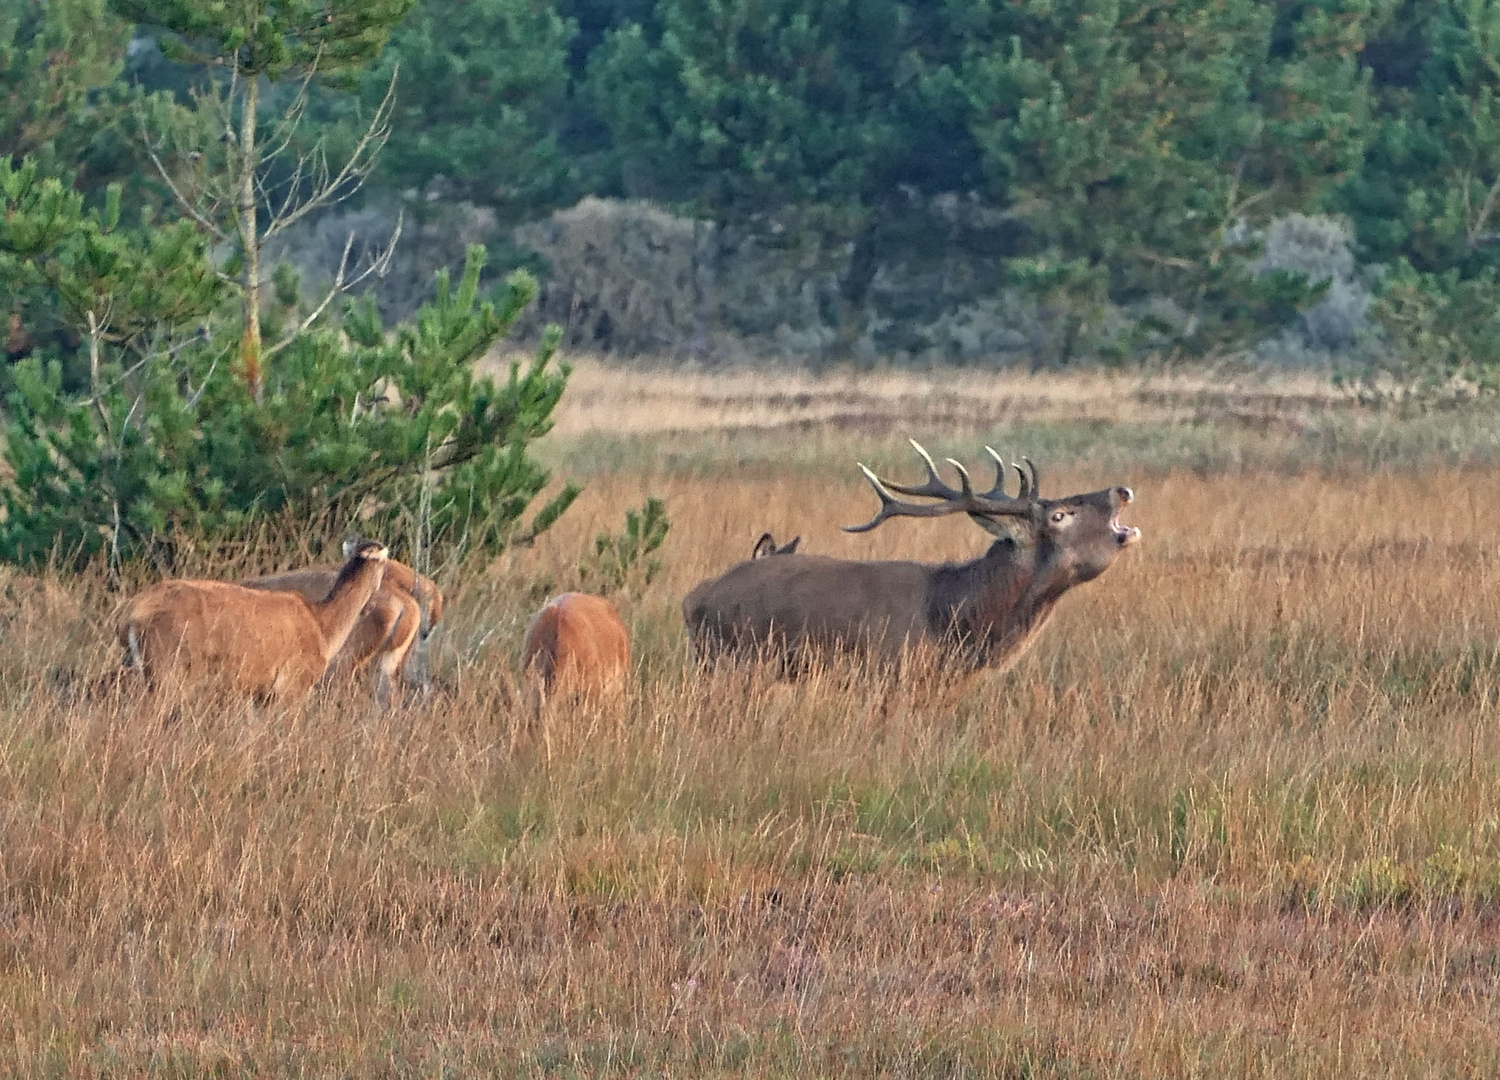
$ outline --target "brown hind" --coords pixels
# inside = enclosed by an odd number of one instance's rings
[[[629,633],[612,602],[597,596],[569,591],[551,600],[530,620],[520,657],[523,671],[537,685],[542,703],[570,693],[595,696],[621,690],[631,661]]]
[[[161,582],[129,600],[119,620],[118,633],[129,666],[138,669],[153,690],[167,683],[209,682],[261,700],[301,701],[324,673],[332,657],[342,648],[371,596],[380,588],[388,560],[388,549],[374,541],[358,541],[325,598],[311,603],[299,593],[257,590],[221,581],[181,580]]]
[[[381,587],[371,596],[341,649],[330,662],[325,678],[331,680],[351,676],[373,659],[376,670],[375,697],[386,702],[401,681],[414,646],[425,641],[442,616],[443,594],[433,581],[400,561],[388,560]],[[240,584],[251,589],[296,592],[312,603],[326,597],[339,573],[339,566],[318,566],[242,580]],[[352,548],[346,543],[346,556]],[[419,678],[425,683],[425,671]]]
[[[797,536],[783,545],[777,545],[771,532],[763,532],[753,547],[750,558],[754,560],[771,556],[795,554],[799,547],[801,536]]]

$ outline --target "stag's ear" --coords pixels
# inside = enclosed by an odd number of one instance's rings
[[[1029,519],[1010,517],[998,517],[980,514],[969,514],[969,518],[990,534],[1002,540],[1008,540],[1019,545],[1027,544],[1033,539],[1033,531]]]

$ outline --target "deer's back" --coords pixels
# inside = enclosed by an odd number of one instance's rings
[[[297,592],[313,603],[326,597],[341,569],[341,565],[321,565],[302,569],[245,579],[239,584],[252,589]],[[429,622],[435,624],[441,617],[442,593],[430,579],[418,574],[410,567],[395,560],[388,560],[380,590],[400,589],[427,603]]]
[[[699,645],[711,650],[759,648],[772,643],[864,648],[892,654],[933,634],[928,613],[933,569],[915,562],[842,560],[825,556],[795,554],[744,561],[692,590],[683,602],[683,616]]]
[[[442,611],[442,593],[430,579],[418,574],[405,564],[390,559],[387,563],[381,586],[372,597],[335,660],[335,666],[341,669],[353,669],[363,664],[385,643],[390,634],[391,613],[402,613],[404,618],[409,618],[410,606],[401,597],[409,596],[425,606],[426,628],[430,628],[440,620]],[[239,583],[248,588],[265,591],[286,591],[298,594],[310,602],[319,602],[328,595],[340,571],[340,566],[317,566],[247,579]]]
[[[168,675],[184,678],[209,678],[224,682],[239,692],[258,695],[297,696],[309,689],[323,671],[322,634],[306,600],[292,592],[263,592],[226,582],[180,580],[163,582],[142,592],[126,606],[119,624],[119,639],[128,651],[138,650],[147,680],[155,682]]]

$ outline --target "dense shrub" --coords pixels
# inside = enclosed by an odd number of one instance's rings
[[[644,201],[591,198],[514,231],[515,246],[535,253],[543,269],[539,300],[517,329],[533,333],[548,321],[563,326],[567,345],[624,356],[661,354],[716,359],[768,356],[803,358],[824,355],[839,334],[838,281],[827,260],[806,246],[788,251],[750,234],[735,235],[708,222],[696,222]],[[880,270],[869,288],[863,334],[850,345],[854,357],[895,356],[931,361],[1032,362],[1052,350],[1061,320],[1059,310],[1019,290],[1001,286],[995,253],[975,238],[993,237],[1003,227],[970,207],[938,203],[928,215],[937,237],[924,251]],[[969,242],[945,243],[945,236],[968,232]]]
[[[575,206],[517,230],[516,242],[536,251],[548,267],[534,319],[553,320],[564,328],[565,340],[571,345],[624,354],[679,351],[689,347],[700,325],[712,320],[704,262],[708,245],[701,241],[702,226],[647,203],[587,198]]]
[[[1256,265],[1257,272],[1281,270],[1303,274],[1310,283],[1325,287],[1320,300],[1300,313],[1295,325],[1261,345],[1260,354],[1296,364],[1326,366],[1368,344],[1375,329],[1368,315],[1373,298],[1368,274],[1356,266],[1351,228],[1347,222],[1332,217],[1291,214],[1271,222],[1264,232],[1262,254]]]
[[[301,221],[266,246],[267,261],[284,261],[297,268],[306,296],[319,297],[331,285],[348,242],[350,264],[362,266],[383,255],[399,224],[399,241],[386,257],[384,272],[371,279],[363,293],[374,300],[383,318],[393,321],[408,319],[434,296],[435,275],[442,270],[461,274],[465,250],[476,243],[493,249],[497,239],[495,212],[466,202],[416,201],[405,204],[374,200],[356,210],[344,207]],[[501,274],[516,267],[513,260],[499,267]],[[496,269],[486,262],[486,282]],[[545,323],[535,323],[537,334]]]

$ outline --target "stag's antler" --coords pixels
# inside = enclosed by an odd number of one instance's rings
[[[1015,461],[1010,463],[1010,467],[1015,469],[1019,482],[1019,490],[1018,499],[1029,502],[1040,498],[1039,476],[1036,468],[1029,458],[1022,457],[1030,471],[1030,478]],[[1006,465],[1001,456],[993,448],[986,445],[984,449],[996,463],[996,482],[991,491],[984,494],[981,498],[1008,497],[1004,489]]]
[[[1012,464],[1020,478],[1020,495],[1012,498],[1004,490],[1006,465],[1000,455],[990,447],[984,447],[996,464],[996,482],[990,490],[981,494],[975,494],[970,476],[964,466],[953,458],[945,459],[957,470],[962,488],[957,491],[942,481],[929,453],[914,440],[908,440],[924,461],[928,476],[921,485],[903,485],[881,480],[861,462],[858,466],[881,500],[880,510],[872,520],[864,525],[844,528],[847,532],[867,532],[893,516],[934,517],[957,513],[997,516],[1030,516],[1039,495],[1039,479],[1034,465],[1023,457],[1031,471],[1030,482],[1018,464]],[[891,493],[940,499],[939,503],[915,504],[898,501]]]

